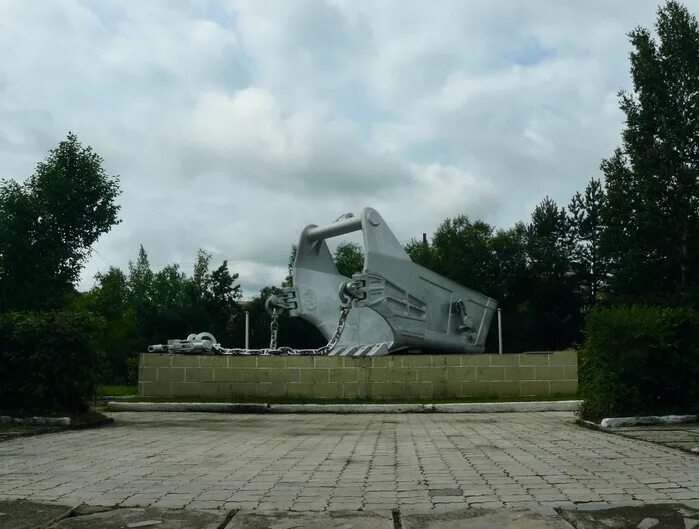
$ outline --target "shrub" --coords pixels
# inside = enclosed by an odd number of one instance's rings
[[[93,345],[95,336],[102,323],[101,319],[89,313],[56,312],[33,312],[7,313],[0,316],[0,409],[14,413],[45,412],[70,412],[84,410],[96,391],[96,376],[99,359]]]
[[[699,409],[699,312],[690,308],[665,308],[642,306],[619,306],[619,307],[595,309],[588,314],[586,321],[586,340],[580,355],[579,376],[579,390],[582,401],[581,416],[586,419],[598,419],[604,417],[681,413],[697,413]]]

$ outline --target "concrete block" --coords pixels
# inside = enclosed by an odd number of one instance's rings
[[[270,369],[270,379],[272,383],[299,382],[299,369],[295,368],[274,369]]]
[[[564,380],[564,366],[541,366],[535,368],[535,376],[537,380]]]
[[[433,355],[432,366],[461,366],[461,354],[444,354],[440,355]]]
[[[545,381],[520,381],[520,395],[525,396],[544,396],[550,394],[549,387],[549,383]]]
[[[369,368],[372,366],[373,358],[367,357],[356,357],[349,356],[345,357],[342,357],[343,361],[343,367],[350,368]]]
[[[490,355],[484,354],[466,354],[461,356],[461,366],[490,366]]]
[[[342,394],[343,398],[350,399],[361,398],[365,398],[367,394],[367,386],[363,383],[346,382],[342,384]]]
[[[386,382],[398,382],[402,383],[413,382],[418,381],[418,371],[421,369],[445,369],[443,368],[406,368],[398,367],[394,368],[388,368]]]
[[[232,368],[253,368],[257,366],[257,358],[254,356],[227,356],[227,367]]]
[[[433,398],[441,399],[449,397],[448,390],[447,382],[444,380],[432,381],[432,388]]]
[[[358,370],[349,368],[336,368],[338,369],[330,368],[329,371],[329,382],[334,383],[357,382],[357,376]]]
[[[381,382],[371,384],[369,391],[370,392],[369,396],[378,399],[403,397],[405,394],[405,389],[403,384],[399,383]]]
[[[495,366],[519,366],[519,354],[490,354],[490,365]]]
[[[427,399],[433,398],[433,384],[430,382],[409,382],[404,385],[405,397]]]
[[[366,370],[367,372],[366,378],[367,382],[388,382],[388,372],[389,372],[388,368],[382,368],[370,368]]]
[[[505,381],[535,380],[535,366],[527,366],[509,367],[509,366],[505,368]]]
[[[290,356],[286,358],[286,366],[289,367],[306,368],[310,368],[314,367],[314,357],[310,356]]]
[[[397,357],[391,356],[381,356],[377,357],[371,357],[371,368],[379,368],[383,367],[388,368],[392,368],[401,367],[402,364],[400,359],[397,359]]]
[[[473,366],[460,366],[456,367],[449,367],[446,371],[446,377],[447,381],[470,382],[475,381],[476,373],[476,368]]]
[[[523,353],[519,355],[519,366],[548,366],[550,353],[529,352],[527,353]]]
[[[564,366],[563,373],[564,379],[571,380],[578,380],[578,367],[576,366]]]
[[[254,368],[248,369],[246,368],[241,370],[244,382],[249,382],[268,383],[271,381],[270,377],[270,373],[271,369],[267,368]]]
[[[549,385],[551,394],[555,394],[570,395],[576,394],[578,390],[578,384],[577,380],[550,380]]]
[[[286,391],[288,396],[293,397],[309,397],[313,396],[313,392],[314,384],[310,383],[292,383],[286,383]]]
[[[140,366],[149,367],[163,367],[171,365],[171,361],[173,357],[171,355],[151,353],[143,353],[140,355],[139,364]]]
[[[282,397],[286,395],[286,385],[277,383],[269,383],[263,382],[256,384],[256,396],[261,398],[272,397]]]
[[[157,379],[159,383],[166,382],[185,382],[185,368],[162,367],[158,369]]]
[[[203,368],[185,368],[185,382],[214,382],[213,373],[213,368]]]
[[[231,393],[228,383],[216,382],[202,382],[200,385],[200,391],[202,396],[217,398],[222,398],[229,397]]]
[[[248,398],[255,397],[257,393],[257,386],[258,384],[250,382],[234,382],[230,384],[230,391],[233,398]]]
[[[313,392],[313,396],[318,398],[331,399],[336,399],[342,397],[343,389],[342,384],[338,383],[318,383],[314,385]]]
[[[213,368],[213,374],[215,382],[244,382],[242,371],[242,369],[224,368]]]
[[[256,367],[261,368],[271,368],[278,369],[286,367],[286,356],[273,356],[267,355],[265,356],[256,356]]]
[[[432,359],[431,355],[420,355],[417,354],[413,355],[400,355],[402,367],[428,367],[432,365]]]
[[[446,369],[443,365],[442,367],[418,367],[418,381],[427,381],[435,383],[440,382],[446,382],[447,376]]]
[[[172,367],[199,367],[200,357],[199,355],[172,355],[171,363]]]
[[[484,367],[476,367],[476,381],[505,381],[505,368],[492,366]]]
[[[139,381],[148,382],[157,382],[157,367],[139,367]]]
[[[309,369],[299,369],[299,382],[304,383],[329,383],[329,369],[325,368],[311,368]]]
[[[313,366],[317,368],[333,368],[331,369],[341,368],[343,365],[343,361],[342,357],[328,356],[315,356],[311,358],[313,358],[314,362]]]
[[[463,396],[462,387],[463,383],[459,381],[447,381],[446,385],[447,397],[450,398],[457,398]]]
[[[227,357],[220,355],[209,355],[205,356],[200,356],[200,367],[223,368],[227,367]]]
[[[182,383],[176,382],[171,384],[171,392],[172,396],[177,397],[183,397],[196,396],[201,394],[201,383]]]
[[[557,351],[550,354],[549,361],[549,365],[555,366],[554,365],[577,366],[577,351],[573,350],[566,350],[564,351]]]
[[[493,395],[500,396],[515,396],[520,394],[520,383],[517,381],[494,381],[490,383],[490,388]]]
[[[491,395],[490,382],[466,382],[462,384],[462,388],[463,396],[487,396]]]

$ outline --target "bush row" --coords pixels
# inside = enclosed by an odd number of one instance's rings
[[[102,319],[89,313],[73,312],[23,312],[19,313],[8,313],[0,315],[0,409],[10,413],[25,412],[68,412],[85,410],[88,401],[95,396],[99,357],[94,346],[96,336],[102,326]]]
[[[665,308],[642,306],[620,306],[609,308],[598,308],[588,314],[586,324],[586,340],[579,358],[579,390],[582,401],[581,416],[586,419],[596,420],[604,417],[667,414],[679,413],[684,414],[699,412],[699,311],[689,308]]]

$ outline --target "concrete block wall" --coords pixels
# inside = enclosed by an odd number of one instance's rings
[[[368,399],[374,400],[401,399],[453,399],[482,396],[530,396],[571,395],[577,393],[577,352],[567,351],[499,355],[493,354],[394,355],[366,358],[311,356],[302,357],[282,356],[220,356],[174,355],[141,353],[139,367],[139,395],[151,397],[203,397],[241,399],[292,399],[335,400]]]

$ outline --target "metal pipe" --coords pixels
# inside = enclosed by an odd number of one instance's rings
[[[245,349],[249,349],[249,311],[245,310]]]
[[[502,355],[503,353],[503,349],[502,328],[502,309],[498,307],[497,311],[498,319],[498,328],[499,350],[499,354]]]
[[[362,228],[361,217],[352,217],[352,218],[336,222],[330,225],[319,227],[315,227],[308,230],[307,237],[310,242],[313,242],[361,230]]]

